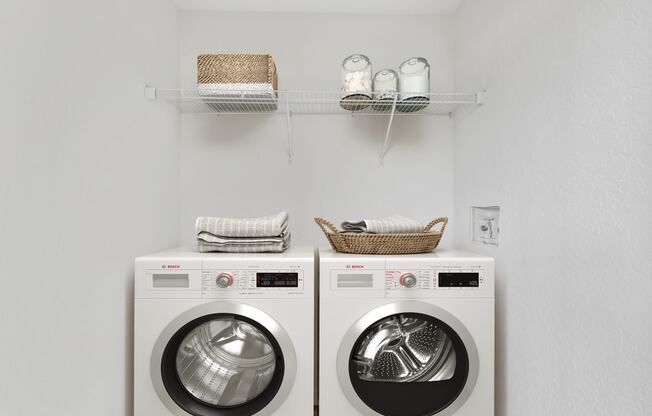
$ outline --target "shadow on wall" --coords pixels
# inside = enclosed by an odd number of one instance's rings
[[[184,128],[191,130],[190,139],[195,140],[200,140],[204,143],[223,146],[228,145],[243,147],[248,146],[255,147],[260,144],[261,137],[278,136],[285,137],[285,118],[277,115],[264,114],[246,117],[239,115],[191,114],[182,115],[188,122],[184,124]]]
[[[134,280],[135,272],[132,268],[126,280],[131,283],[127,285],[126,298],[128,300],[126,303],[126,314],[127,320],[125,328],[125,354],[124,352],[126,373],[125,374],[125,409],[124,414],[127,416],[133,416],[134,402],[133,392],[134,392],[134,332]]]
[[[506,380],[507,370],[507,355],[506,351],[507,329],[506,325],[507,319],[507,314],[505,304],[502,300],[500,286],[502,285],[501,280],[497,274],[495,280],[496,284],[495,313],[495,366],[494,381],[495,391],[494,395],[495,399],[494,409],[496,415],[507,415],[506,405],[507,401],[507,384]]]
[[[390,134],[391,144],[390,148],[399,143],[403,146],[412,147],[421,146],[426,142],[432,140],[433,127],[437,125],[437,118],[425,117],[420,116],[404,117],[399,115],[393,119]],[[361,116],[357,117],[353,114],[351,124],[355,132],[351,137],[356,140],[363,140],[367,146],[371,149],[382,146],[387,130],[389,120],[389,116]]]

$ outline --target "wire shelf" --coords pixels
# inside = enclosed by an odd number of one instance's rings
[[[376,100],[360,95],[351,96],[342,101],[339,91],[260,91],[227,89],[210,91],[210,95],[202,94],[197,90],[161,89],[145,86],[145,97],[150,100],[162,99],[176,105],[181,113],[250,115],[254,114],[269,115],[284,115],[286,119],[288,161],[291,163],[294,157],[292,125],[291,119],[293,115],[385,115],[388,121],[380,157],[381,164],[389,150],[391,141],[390,131],[395,116],[423,115],[452,117],[462,109],[472,109],[485,103],[486,92],[470,93],[431,93],[427,94],[383,93],[383,100]]]
[[[252,114],[275,114],[284,115],[291,114],[304,115],[317,114],[330,115],[389,115],[393,112],[395,116],[416,115],[429,115],[452,116],[462,108],[477,106],[483,102],[483,93],[428,93],[402,101],[401,93],[383,93],[384,100],[375,100],[357,96],[342,102],[339,91],[280,91],[258,92],[234,90],[211,91],[211,95],[201,95],[197,90],[161,89],[150,88],[150,92],[146,94],[153,99],[161,99],[175,104],[182,113]]]

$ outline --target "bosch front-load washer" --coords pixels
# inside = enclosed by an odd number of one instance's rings
[[[492,416],[494,410],[494,259],[458,252],[444,251],[420,255],[392,256],[364,256],[335,253],[329,250],[320,250],[320,356],[319,360],[320,398],[320,413],[329,416],[431,416]]]
[[[197,253],[190,250],[174,250],[137,258],[135,264],[135,416],[268,416],[311,415],[313,410],[314,253],[312,248],[295,248],[281,254],[249,254]]]

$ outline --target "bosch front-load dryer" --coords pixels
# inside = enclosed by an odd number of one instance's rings
[[[390,256],[366,256],[335,253],[330,250],[320,250],[320,349],[319,368],[320,390],[320,413],[329,416],[492,416],[494,408],[494,263],[492,258],[457,252],[444,251],[420,255]]]
[[[313,410],[314,253],[312,248],[295,248],[281,254],[249,254],[197,253],[190,250],[175,250],[138,258],[135,263],[135,416],[268,416],[311,415]]]

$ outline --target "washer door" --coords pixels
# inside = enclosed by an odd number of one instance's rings
[[[272,318],[263,312],[247,305],[225,302],[215,302],[194,308],[181,315],[167,326],[157,341],[152,355],[151,373],[155,388],[160,398],[175,415],[214,416],[243,416],[271,414],[287,396],[294,379],[296,368],[294,350],[287,334]]]
[[[448,312],[436,306],[417,301],[406,301],[383,306],[362,317],[345,335],[338,354],[337,370],[341,386],[350,402],[365,415],[376,416],[446,416],[451,415],[463,405],[475,385],[478,373],[478,353],[474,342],[468,331],[460,321]]]

